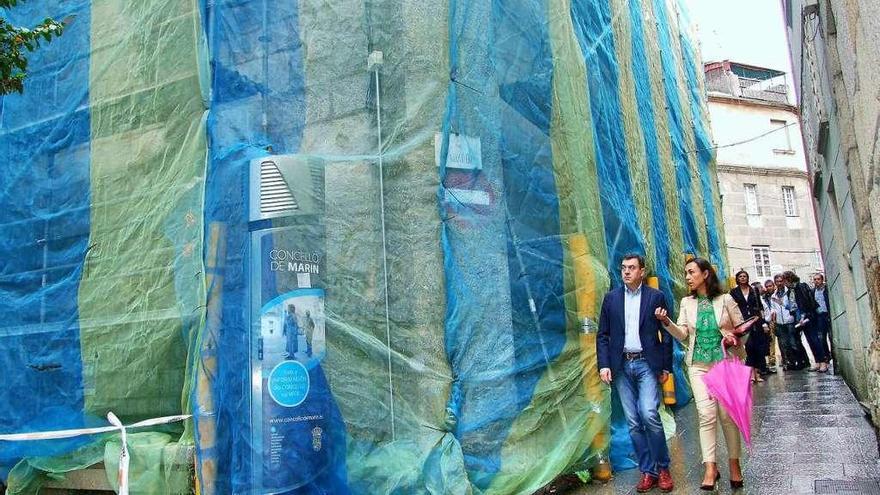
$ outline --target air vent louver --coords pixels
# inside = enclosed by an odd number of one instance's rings
[[[289,212],[297,210],[299,206],[291,191],[289,186],[274,162],[270,161],[262,161],[260,168],[260,210],[261,214],[273,214]]]

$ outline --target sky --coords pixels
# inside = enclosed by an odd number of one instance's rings
[[[697,30],[703,62],[727,60],[781,70],[790,75],[791,67],[781,0],[684,0],[692,22]],[[792,79],[789,75],[788,80],[791,85]]]

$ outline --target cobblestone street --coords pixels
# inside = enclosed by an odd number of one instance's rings
[[[880,494],[880,468],[876,435],[859,404],[840,376],[803,371],[781,372],[754,386],[753,446],[751,454],[744,449],[745,488],[735,492],[761,495],[802,494]],[[676,414],[677,434],[670,442],[672,461],[672,473],[676,483],[675,495],[700,493],[699,487],[702,477],[696,411],[692,402]],[[626,494],[634,493],[639,474],[637,468],[617,473],[614,480],[605,485],[594,484],[574,492],[579,495]],[[723,439],[719,439],[719,466],[722,476],[716,493],[731,493]],[[656,488],[650,493],[661,493]]]

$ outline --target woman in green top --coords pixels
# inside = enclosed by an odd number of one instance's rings
[[[740,432],[728,415],[708,393],[702,378],[712,365],[724,358],[722,342],[725,337],[733,338],[733,328],[742,322],[742,315],[732,297],[721,289],[720,283],[714,269],[706,259],[696,258],[688,261],[685,267],[685,277],[691,294],[681,300],[677,322],[673,323],[666,313],[660,310],[656,315],[670,334],[687,345],[686,361],[691,386],[698,412],[702,455],[705,470],[701,490],[713,490],[720,476],[716,461],[716,433],[719,422],[723,432],[729,455],[730,483],[732,488],[743,487],[743,477],[739,460],[741,448]],[[731,353],[741,358],[744,352],[742,345],[730,349]]]
[[[708,364],[710,365],[723,359],[722,341],[723,337],[714,313],[712,302],[707,295],[697,295],[697,316],[695,326],[696,330],[695,343],[692,361],[697,363]]]

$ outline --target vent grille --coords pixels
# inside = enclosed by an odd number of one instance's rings
[[[260,210],[261,214],[272,214],[290,212],[297,210],[299,206],[288,185],[283,176],[278,169],[274,162],[268,161],[261,162],[260,173]]]
[[[841,495],[845,494],[860,495],[875,495],[880,494],[880,483],[875,479],[858,479],[854,480],[814,480],[814,493],[824,495]]]
[[[324,173],[322,169],[313,165],[310,169],[310,173],[312,184],[312,191],[319,205],[324,205]]]

